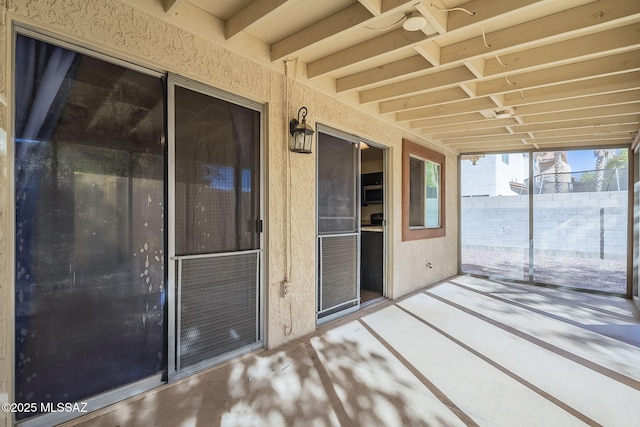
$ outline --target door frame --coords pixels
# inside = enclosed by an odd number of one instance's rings
[[[383,228],[383,290],[382,296],[388,298],[391,294],[391,264],[390,260],[392,247],[390,243],[390,223],[389,216],[391,212],[390,203],[392,197],[390,171],[391,158],[389,147],[365,138],[323,124],[316,123],[316,147],[319,147],[318,139],[320,132],[341,139],[353,144],[358,145],[362,142],[372,147],[382,150],[383,158],[383,211],[384,215]],[[316,154],[316,202],[315,225],[315,250],[316,254],[315,273],[315,309],[316,325],[321,325],[355,312],[360,309],[360,301],[354,306],[343,309],[318,319],[318,297],[320,288],[319,264],[321,260],[321,255],[318,243],[318,205],[317,164],[318,158]],[[361,151],[359,151],[357,160],[356,195],[357,200],[356,215],[358,270],[357,275],[358,279],[357,288],[358,298],[360,293],[361,237],[361,212],[362,204],[360,188],[361,184]]]

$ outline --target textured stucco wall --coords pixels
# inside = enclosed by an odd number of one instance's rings
[[[265,161],[267,177],[267,281],[265,307],[267,318],[267,342],[272,348],[315,329],[315,160],[315,155],[289,154],[286,125],[302,104],[307,107],[311,124],[321,123],[371,140],[389,147],[391,186],[388,190],[393,200],[390,218],[392,268],[390,296],[397,297],[457,273],[457,162],[454,155],[447,153],[446,195],[447,199],[447,236],[441,239],[401,242],[401,142],[404,137],[441,152],[442,150],[390,124],[314,90],[304,84],[304,70],[298,73],[297,81],[289,77],[286,86],[282,64],[271,64],[262,57],[252,58],[244,54],[231,52],[217,21],[201,16],[187,29],[179,17],[164,16],[158,0],[0,0],[0,5],[7,1],[7,24],[12,20],[86,47],[154,68],[178,73],[216,87],[267,104],[265,150]],[[6,272],[13,261],[9,250],[13,237],[9,232],[12,217],[6,213],[7,188],[10,181],[5,174],[9,159],[3,156],[0,160],[0,196],[3,202],[0,206],[0,290],[5,298],[0,298],[0,335],[10,336],[12,321],[7,315],[11,278]],[[0,350],[0,396],[8,390],[7,372],[12,371],[6,350]],[[282,282],[286,275],[286,255],[292,253],[289,295],[281,297]],[[0,64],[0,90],[9,77],[4,59]],[[291,211],[291,246],[286,250],[288,228],[284,220]],[[0,107],[0,124],[5,124],[5,109]],[[5,24],[0,38],[10,34]],[[288,197],[286,190],[288,180],[292,183]],[[290,164],[290,179],[287,178],[287,164]],[[433,265],[431,269],[424,267],[428,261]]]

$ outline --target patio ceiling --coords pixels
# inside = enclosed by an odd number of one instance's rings
[[[543,149],[631,144],[638,132],[640,120],[640,1],[633,0],[323,0],[163,0],[165,13],[174,14],[185,8],[196,8],[213,16],[220,24],[229,47],[247,50],[247,39],[269,52],[272,66],[296,58],[308,84],[347,102],[379,115],[456,152],[478,152],[520,150],[533,147]],[[402,25],[411,13],[426,18],[426,25],[419,31],[406,31]]]

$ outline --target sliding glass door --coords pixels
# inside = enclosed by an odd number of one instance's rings
[[[461,157],[461,186],[462,272],[471,273],[549,284],[583,288],[623,294],[627,292],[627,265],[629,181],[628,148],[597,148],[595,149],[485,155],[469,155]]]
[[[544,152],[534,153],[533,219],[534,281],[619,293],[626,293],[627,264],[628,202],[629,196],[628,149],[603,148],[598,149]]]
[[[22,403],[35,403],[40,412],[42,402],[78,402],[144,379],[155,378],[154,385],[159,384],[165,364],[164,180],[165,151],[163,79],[160,75],[119,65],[19,34],[16,39],[15,122],[15,400]],[[15,414],[19,421],[37,414],[31,412]]]

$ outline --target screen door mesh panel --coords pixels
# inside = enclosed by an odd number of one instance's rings
[[[355,299],[357,298],[357,255],[358,251],[357,246],[357,235],[350,236],[339,236],[335,237],[321,236],[321,310],[325,310]]]
[[[181,276],[180,339],[179,358],[181,368],[242,348],[258,341],[257,315],[258,257],[257,253],[190,259],[182,260]]]

